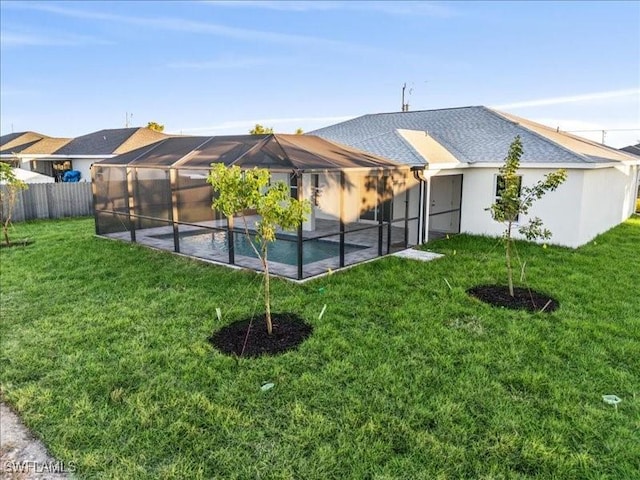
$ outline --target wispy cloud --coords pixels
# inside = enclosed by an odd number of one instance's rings
[[[20,47],[37,46],[76,46],[104,44],[110,44],[105,40],[90,36],[77,35],[64,33],[65,34],[55,33],[41,33],[35,34],[28,32],[6,31],[0,31],[0,46],[3,48]]]
[[[51,4],[26,4],[12,4],[12,8],[18,8],[42,11],[54,14],[75,18],[119,23],[170,31],[209,35],[248,41],[293,44],[310,46],[312,45],[342,49],[373,50],[367,47],[355,45],[345,42],[304,35],[290,34],[234,27],[213,23],[170,17],[148,17],[130,16],[72,8]]]
[[[338,40],[307,35],[284,33],[228,26],[220,24],[174,17],[162,17],[132,16],[98,11],[73,8],[57,4],[41,3],[16,3],[7,3],[5,8],[35,10],[78,19],[115,23],[170,32],[205,35],[258,43],[268,43],[309,48],[316,47],[324,50],[327,49],[344,54],[381,56],[386,55],[392,58],[415,62],[424,61],[423,56],[405,52],[359,44]],[[384,6],[375,6],[371,8],[388,8]]]
[[[457,12],[449,5],[438,2],[416,1],[397,1],[389,2],[367,1],[279,1],[244,1],[213,0],[204,2],[214,6],[237,8],[253,8],[293,12],[326,11],[370,11],[394,15],[414,15],[444,18],[455,16]]]
[[[268,118],[244,120],[230,121],[224,122],[220,124],[202,127],[184,128],[179,131],[185,133],[195,133],[214,132],[222,130],[248,130],[257,124],[273,127],[277,128],[284,125],[292,125],[296,128],[306,125],[313,124],[334,123],[352,119],[355,115],[349,116],[310,117],[274,118]]]
[[[570,103],[588,102],[596,100],[607,99],[630,96],[636,96],[640,95],[640,88],[634,88],[630,89],[626,89],[591,93],[579,95],[559,97],[555,97],[533,100],[517,102],[495,106],[496,109],[511,109],[529,107],[534,107],[554,105]]]
[[[202,61],[187,61],[173,62],[166,65],[170,68],[178,69],[201,70],[219,70],[251,68],[259,66],[270,65],[277,63],[279,59],[260,57],[222,57],[217,59]]]

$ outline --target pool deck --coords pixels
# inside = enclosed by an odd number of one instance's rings
[[[351,265],[378,258],[378,226],[374,224],[353,223],[345,225],[345,243],[366,247],[356,251],[345,254],[345,266]],[[141,229],[136,230],[136,243],[166,251],[174,252],[173,229],[171,225]],[[303,238],[307,241],[319,237],[323,241],[339,243],[339,222],[317,218],[314,231],[303,231]],[[200,246],[181,244],[179,254],[229,266],[228,253],[216,253],[205,245]],[[316,276],[340,268],[338,256],[303,265],[303,279]],[[269,273],[297,280],[298,266],[269,261]],[[226,220],[201,222],[196,225],[179,225],[179,234],[210,228],[216,228],[226,232]],[[404,238],[404,228],[391,226],[391,245],[388,253],[395,253],[405,249]],[[260,259],[236,254],[234,266],[262,271]],[[126,241],[131,241],[130,233],[126,231],[101,235],[105,237]],[[383,226],[382,245],[383,254],[387,254],[387,226]],[[256,217],[248,218],[248,226],[250,231],[254,230]],[[239,220],[235,226],[245,228]],[[372,227],[363,230],[362,227]]]

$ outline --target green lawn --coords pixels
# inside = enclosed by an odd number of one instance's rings
[[[639,478],[640,458],[640,218],[636,217],[578,250],[518,243],[530,286],[558,298],[561,308],[552,314],[533,314],[492,308],[467,296],[464,289],[482,283],[504,282],[503,255],[497,240],[462,235],[428,245],[447,256],[429,264],[389,257],[301,285],[273,280],[274,311],[295,311],[314,325],[314,333],[298,350],[277,357],[236,360],[214,351],[206,341],[213,329],[257,311],[261,276],[206,264],[133,245],[93,237],[92,219],[35,222],[17,226],[15,234],[35,237],[33,246],[1,250],[1,328],[0,375],[2,395],[59,459],[77,464],[79,478],[395,479],[502,478],[621,479]],[[615,394],[623,399],[617,410],[601,401],[604,394]],[[276,386],[263,393],[260,386],[270,380]],[[215,307],[222,307],[223,323],[216,320]],[[325,303],[328,309],[320,321],[317,317]]]

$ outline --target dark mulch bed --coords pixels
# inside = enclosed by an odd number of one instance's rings
[[[514,297],[510,296],[508,286],[496,285],[480,285],[467,290],[468,294],[486,303],[496,306],[519,310],[526,310],[532,312],[537,312],[544,311],[546,314],[552,312],[559,307],[559,303],[553,298],[545,294],[532,290],[518,287],[514,287]]]
[[[33,244],[35,240],[33,239],[27,239],[23,240],[20,240],[12,241],[8,244],[7,245],[4,241],[0,242],[0,248],[7,248],[23,246],[27,246]]]
[[[214,333],[209,340],[215,348],[226,354],[247,357],[255,357],[263,355],[274,355],[295,349],[312,333],[312,327],[295,314],[289,313],[272,313],[272,323],[273,327],[272,334],[268,334],[264,314],[235,322]],[[250,330],[247,338],[247,329]]]

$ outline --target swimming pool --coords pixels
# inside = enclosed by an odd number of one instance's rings
[[[179,233],[181,250],[186,250],[190,248],[205,248],[214,254],[224,254],[228,253],[227,231],[196,230]],[[303,243],[303,265],[339,256],[340,252],[339,243],[325,240],[308,240]],[[291,236],[291,239],[279,238],[274,242],[268,245],[268,259],[275,262],[297,266],[297,237]],[[236,255],[246,256],[256,258],[258,257],[250,244],[245,233],[234,232],[234,249]],[[344,243],[345,255],[354,252],[370,247]],[[155,239],[173,239],[173,234],[152,235]]]

